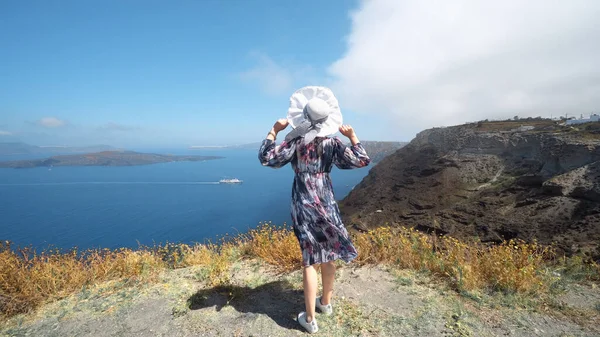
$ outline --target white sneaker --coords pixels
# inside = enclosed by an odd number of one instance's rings
[[[327,315],[331,315],[333,312],[331,303],[324,305],[321,302],[321,297],[318,297],[316,300],[316,306],[323,314]]]
[[[298,316],[298,321],[300,325],[306,329],[308,333],[315,333],[318,331],[318,327],[316,319],[313,317],[312,321],[310,323],[306,321],[306,312],[301,312]]]

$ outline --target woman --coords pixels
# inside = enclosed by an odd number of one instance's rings
[[[347,169],[365,167],[370,163],[370,159],[351,126],[342,124],[341,112],[337,100],[329,88],[312,86],[301,88],[292,95],[287,119],[278,120],[263,142],[259,152],[259,158],[262,165],[278,169],[290,162],[295,173],[292,193],[291,215],[293,222],[293,228],[302,250],[304,295],[306,311],[298,314],[298,322],[310,333],[317,332],[318,326],[315,317],[315,305],[322,312],[328,315],[332,313],[331,301],[333,290],[335,271],[334,260],[341,259],[348,263],[358,255],[341,220],[339,209],[334,197],[332,184],[329,173],[334,165],[341,169]],[[317,275],[314,265],[321,265],[323,292],[321,297],[317,298]],[[294,128],[278,147],[275,143],[278,133],[285,129],[289,123]],[[326,137],[339,131],[350,140],[352,147],[346,147],[339,138]]]

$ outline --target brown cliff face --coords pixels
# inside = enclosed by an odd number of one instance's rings
[[[595,132],[596,125],[585,125],[579,129],[557,126],[553,121],[533,122],[493,122],[427,130],[422,132],[408,145],[382,160],[348,196],[341,204],[346,224],[357,229],[391,224],[460,237],[478,237],[485,242],[495,242],[515,238],[547,244],[555,242],[560,250],[568,254],[581,252],[600,260],[600,134]],[[517,128],[522,124],[535,126],[535,130],[519,132],[509,130]]]

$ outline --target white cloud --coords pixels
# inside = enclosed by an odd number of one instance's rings
[[[305,85],[315,78],[313,68],[307,65],[290,64],[283,62],[277,62],[267,55],[263,53],[254,52],[250,56],[256,60],[256,65],[250,69],[241,73],[239,77],[244,81],[256,84],[265,92],[271,95],[284,94],[291,94],[298,86]]]
[[[241,78],[246,81],[256,82],[264,91],[270,94],[277,94],[281,92],[288,91],[292,87],[293,79],[291,72],[284,67],[276,63],[276,62],[266,55],[261,53],[254,53],[253,56],[257,59],[257,63],[255,67],[242,73]]]
[[[481,1],[477,0],[435,1],[417,0],[371,0],[362,2],[360,8],[352,14],[352,28],[347,40],[347,50],[344,56],[332,64],[328,70],[333,79],[333,88],[345,106],[356,111],[386,116],[397,122],[401,132],[414,134],[424,128],[455,124],[488,118],[502,118],[515,116],[548,116],[568,113],[572,115],[600,110],[600,2],[593,0],[558,1],[530,0]]]
[[[14,134],[12,132],[0,130],[0,136],[10,136]]]
[[[116,123],[112,122],[109,122],[97,128],[102,131],[132,131],[137,129],[137,127],[121,124]]]
[[[44,117],[37,121],[36,124],[43,127],[48,128],[54,128],[61,127],[66,125],[66,121],[59,119],[55,117]]]

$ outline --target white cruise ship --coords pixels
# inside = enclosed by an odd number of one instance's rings
[[[219,182],[219,183],[224,184],[239,184],[243,183],[243,181],[239,179],[235,178],[231,179],[221,179]]]

